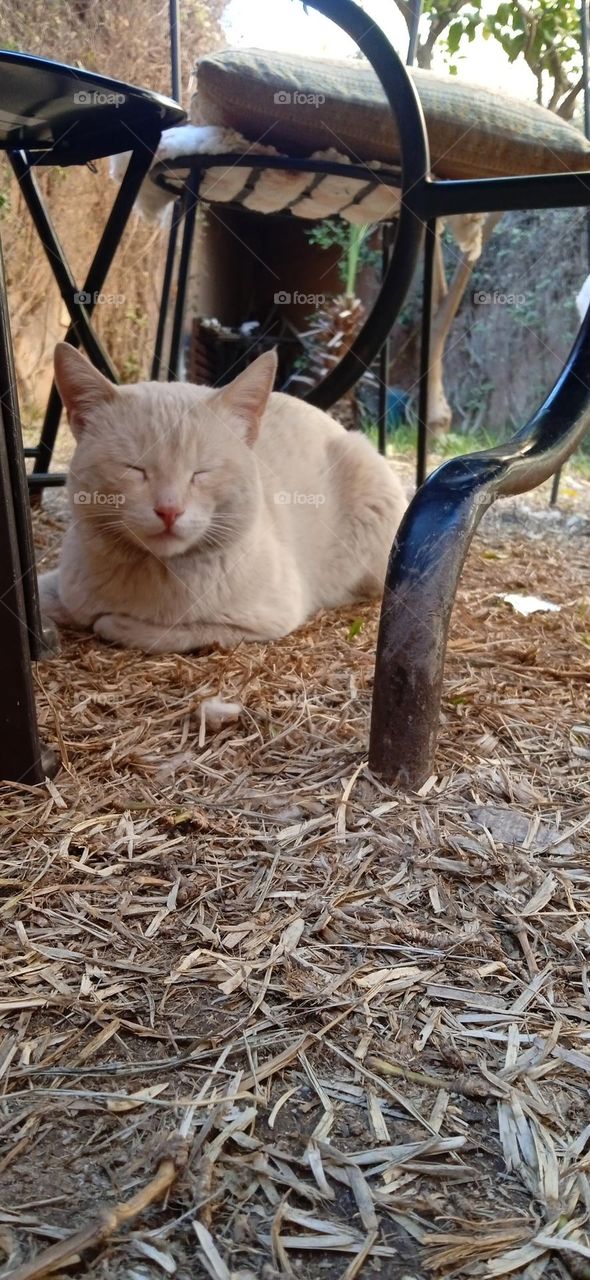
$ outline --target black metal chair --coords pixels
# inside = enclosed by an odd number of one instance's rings
[[[116,381],[115,372],[90,323],[95,296],[101,289],[142,182],[152,162],[162,130],[184,119],[184,112],[172,101],[105,77],[24,54],[0,51],[0,148],[6,151],[45,251],[71,320],[65,340],[76,346],[82,345],[96,365]],[[32,489],[51,483],[63,483],[65,477],[47,474],[62,404],[54,386],[50,396],[40,441],[35,448],[23,450],[3,261],[0,247],[0,555],[1,647],[4,673],[0,686],[0,778],[29,783],[40,782],[51,765],[40,744],[34,702],[31,663],[47,650],[41,625],[30,520],[27,482]],[[38,189],[34,173],[36,166],[85,164],[101,157],[131,150],[129,165],[82,289],[75,282]],[[26,477],[24,454],[34,458],[34,472]]]
[[[401,526],[390,559],[381,617],[375,677],[370,749],[370,767],[383,780],[417,786],[433,767],[448,625],[461,568],[480,517],[496,498],[532,489],[555,472],[572,453],[590,424],[590,312],[586,317],[562,375],[538,412],[505,446],[450,461],[426,478],[429,349],[436,219],[455,214],[590,205],[590,174],[584,171],[510,177],[434,180],[430,177],[429,152],[422,111],[406,69],[381,32],[351,0],[308,0],[309,5],[335,22],[353,38],[378,75],[398,127],[401,163],[401,204],[394,242],[377,302],[345,358],[307,398],[327,409],[355,383],[381,349],[399,312],[424,243],[424,280],[418,428],[418,491]],[[172,275],[176,236],[184,218],[184,225],[169,363],[171,376],[176,374],[187,278],[201,177],[208,167],[230,164],[312,170],[310,160],[274,159],[249,155],[187,157],[155,166],[154,181],[181,194],[175,213],[153,376],[160,372],[165,314]],[[317,162],[317,171],[355,174],[357,169]],[[415,47],[419,3],[415,4],[411,46]],[[183,167],[190,172],[179,188],[177,173]],[[385,170],[383,180],[397,180]]]

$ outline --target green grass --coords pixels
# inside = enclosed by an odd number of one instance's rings
[[[438,438],[431,443],[429,453],[442,460],[491,448],[504,443],[510,438],[510,432],[494,433],[480,430],[462,434],[451,432]],[[417,444],[417,431],[415,426],[407,424],[399,427],[389,434],[387,440],[388,451],[401,455],[415,455]],[[566,465],[568,469],[578,474],[583,478],[590,478],[590,432],[579,449]],[[363,430],[376,446],[378,441],[378,430],[376,424],[368,424]]]
[[[431,442],[429,451],[439,457],[445,459],[489,448],[504,442],[507,437],[479,431],[481,432],[460,434],[453,431],[441,436]],[[417,428],[408,424],[397,428],[387,435],[387,448],[397,454],[414,454],[417,446]],[[378,430],[376,424],[369,424],[362,429],[374,443],[378,443]]]

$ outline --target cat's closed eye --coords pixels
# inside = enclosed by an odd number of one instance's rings
[[[197,470],[192,474],[191,480],[192,484],[197,482],[204,477],[208,475],[213,468]]]
[[[144,468],[131,464],[126,464],[125,470],[133,472],[139,475],[143,479],[147,479],[147,474]]]

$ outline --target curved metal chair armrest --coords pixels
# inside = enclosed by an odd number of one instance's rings
[[[400,526],[389,561],[380,620],[373,698],[369,763],[376,777],[412,788],[420,785],[433,769],[448,629],[460,574],[474,534],[484,513],[496,499],[526,492],[549,478],[571,455],[590,425],[590,316],[588,312],[563,371],[549,395],[530,421],[505,445],[450,460],[433,473],[416,493]]]

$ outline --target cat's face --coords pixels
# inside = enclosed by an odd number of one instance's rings
[[[68,482],[75,517],[119,543],[128,541],[161,558],[173,557],[196,547],[223,546],[238,537],[253,521],[260,499],[258,466],[252,450],[276,372],[276,356],[267,352],[221,392],[182,383],[145,383],[115,388],[69,345],[58,344],[55,360],[56,381],[77,441]]]

